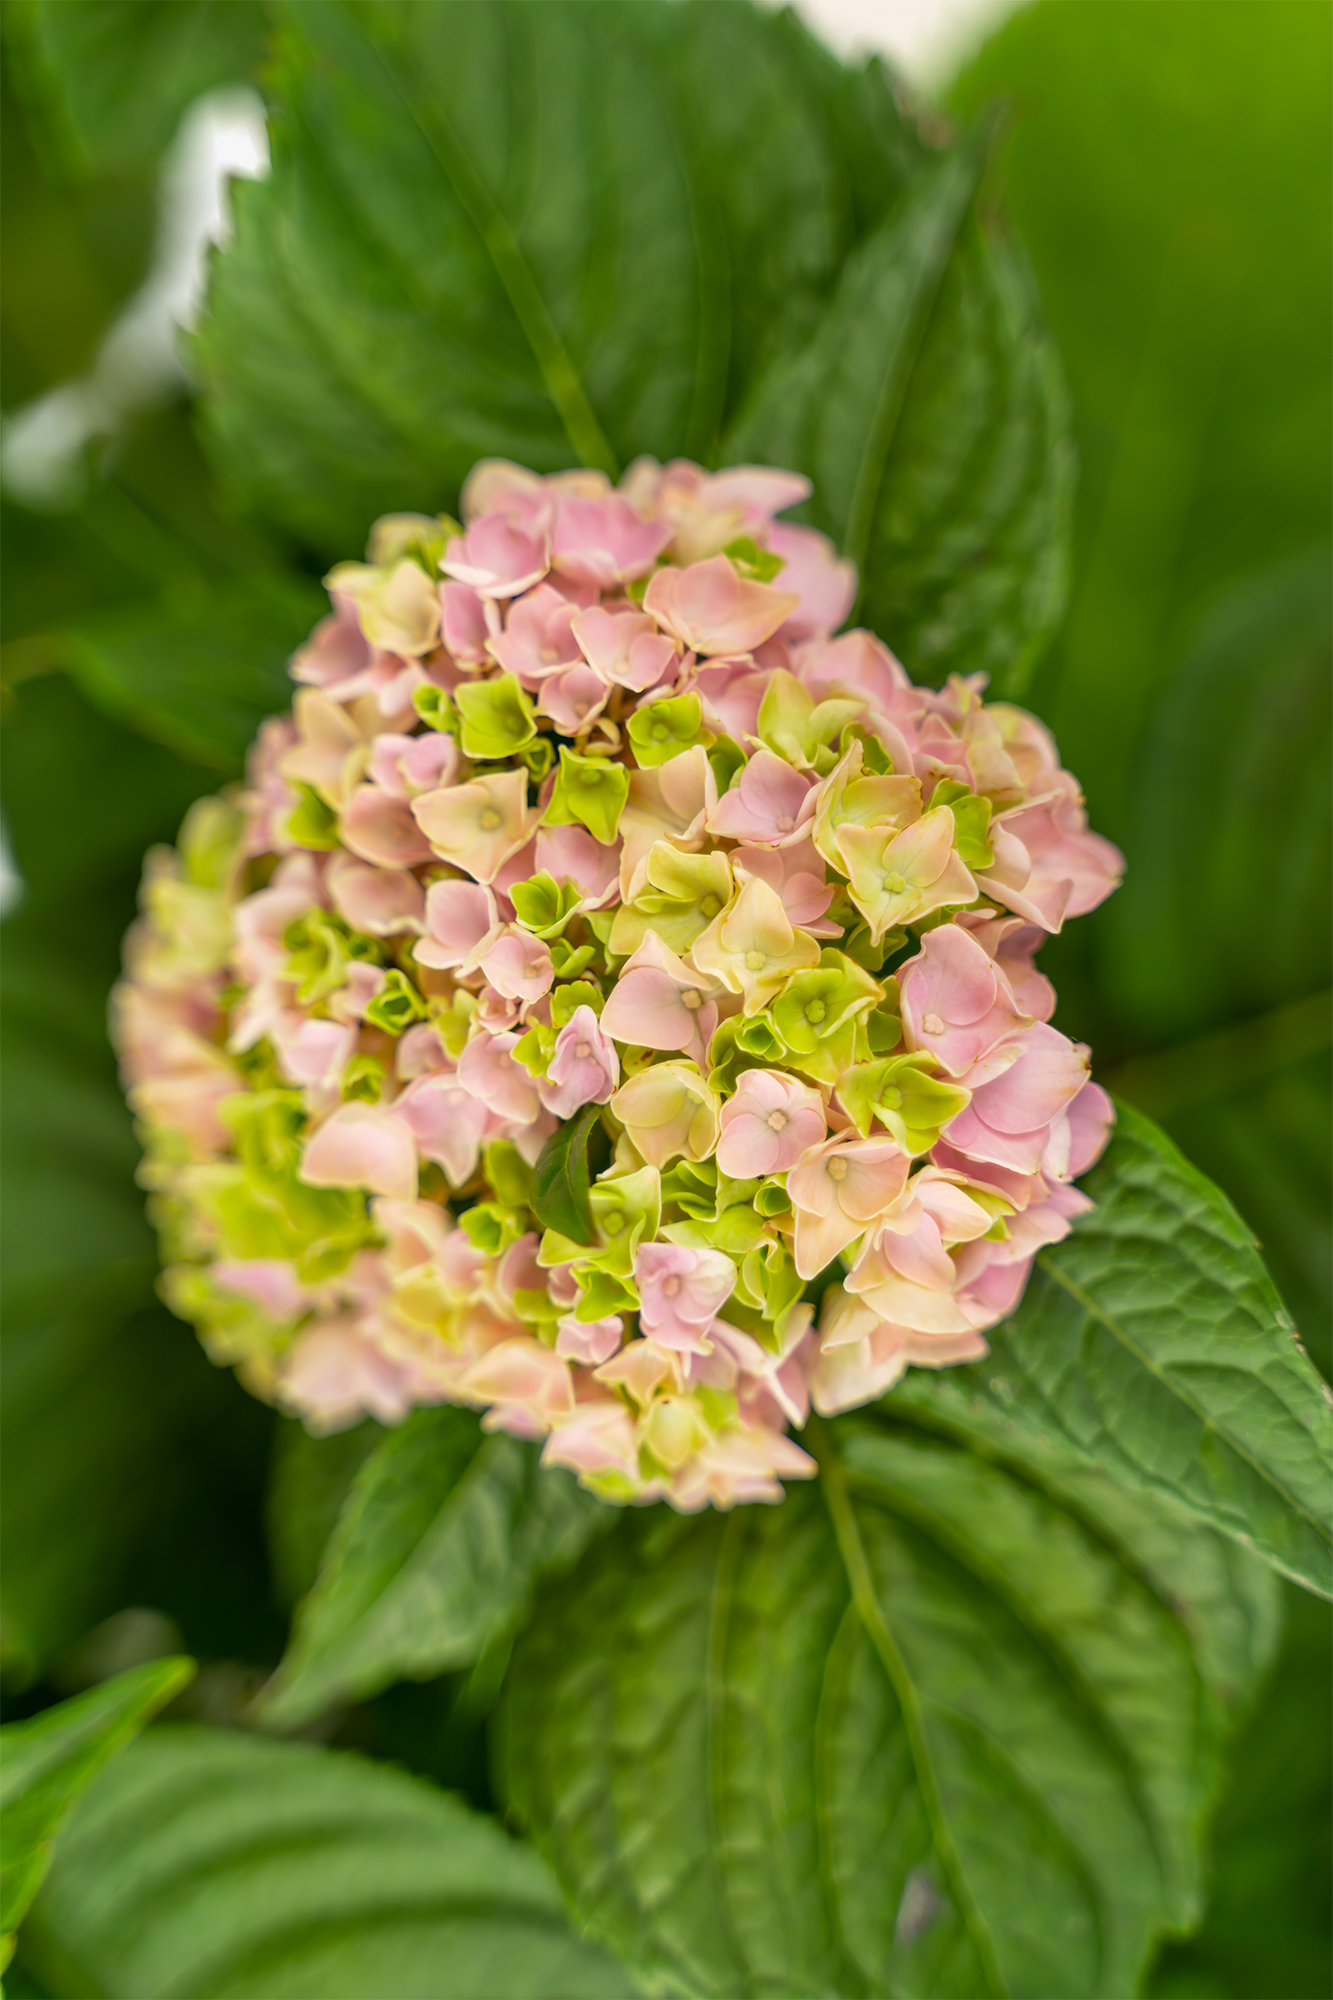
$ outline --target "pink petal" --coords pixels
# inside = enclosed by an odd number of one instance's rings
[[[335,1111],[306,1143],[299,1176],[313,1186],[359,1188],[405,1201],[417,1194],[417,1163],[415,1142],[407,1126],[388,1108],[351,1101]]]
[[[433,849],[415,820],[407,799],[389,794],[373,783],[357,787],[339,821],[339,834],[345,846],[365,860],[389,868],[409,868],[431,858]]]
[[[727,558],[719,556],[683,569],[669,567],[658,570],[649,583],[644,602],[645,609],[693,651],[709,656],[748,653],[773,634],[799,604],[796,595],[741,577]]]
[[[613,493],[597,500],[564,495],[558,500],[552,540],[553,565],[564,574],[606,590],[647,573],[670,538],[670,526],[644,519],[622,495]]]

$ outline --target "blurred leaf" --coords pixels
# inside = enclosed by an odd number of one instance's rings
[[[986,671],[1001,694],[1020,691],[1063,609],[1072,472],[1064,392],[1054,351],[1039,329],[1022,264],[993,228],[979,228],[973,212],[983,141],[975,136],[925,168],[874,236],[851,257],[831,306],[805,349],[773,367],[723,449],[727,461],[755,458],[804,470],[815,484],[807,515],[857,564],[862,584],[856,615],[888,640],[917,679],[939,684],[949,672]]]
[[[328,552],[345,553],[386,508],[450,506],[475,459],[496,452],[551,470],[576,459],[613,469],[640,451],[708,457],[767,356],[807,332],[874,200],[894,193],[912,153],[882,77],[843,78],[793,23],[748,7],[546,4],[338,5],[317,0],[285,9],[271,179],[236,189],[236,240],[215,265],[208,312],[196,339],[209,431],[221,461],[250,499]]]
[[[0,1729],[0,1802],[5,1818],[5,1855],[0,1881],[0,1931],[12,1931],[24,1916],[49,1866],[52,1842],[70,1810],[104,1764],[192,1679],[194,1662],[179,1658],[139,1666],[30,1720]]]
[[[42,106],[63,163],[69,171],[90,175],[139,170],[152,165],[174,135],[181,117],[195,99],[220,85],[240,81],[252,73],[260,57],[266,15],[260,0],[94,0],[9,0],[8,32],[21,56],[27,90]]]
[[[1229,588],[1213,606],[1162,695],[1134,779],[1134,814],[1142,855],[1108,912],[1108,971],[1115,1003],[1141,1030],[1162,1041],[1251,1016],[1333,983],[1333,951],[1327,919],[1327,858],[1333,835],[1329,772],[1333,757],[1333,644],[1328,553],[1322,550]],[[1250,950],[1236,951],[1237,927],[1248,917],[1260,927]]]
[[[297,1727],[340,1701],[366,1697],[400,1676],[423,1678],[470,1665],[492,1644],[503,1641],[526,1606],[536,1578],[570,1567],[591,1537],[616,1517],[577,1486],[570,1473],[540,1467],[538,1448],[503,1435],[485,1435],[474,1413],[447,1406],[415,1412],[402,1427],[385,1434],[356,1475],[309,1596],[298,1611],[292,1644],[260,1705],[265,1722],[278,1728]]]
[[[572,1579],[546,1592],[518,1643],[505,1697],[503,1775],[510,1802],[557,1865],[581,1915],[660,1990],[731,1996],[739,1992],[1126,1995],[1154,1938],[1197,1908],[1199,1816],[1214,1787],[1226,1717],[1269,1657],[1275,1612],[1273,1579],[1229,1543],[1096,1475],[983,1457],[900,1424],[887,1412],[841,1419],[818,1441],[823,1488],[795,1488],[780,1505],[679,1521],[660,1511],[631,1515],[618,1537],[592,1549]]]
[[[1180,633],[1216,585],[1329,540],[1333,477],[1333,332],[1328,245],[1333,196],[1326,165],[1333,133],[1333,23],[1327,9],[1278,0],[1259,8],[1224,0],[1207,8],[1070,7],[1047,2],[1018,12],[969,66],[952,95],[964,116],[1002,95],[1016,105],[1005,200],[1030,256],[1070,381],[1082,470],[1076,541],[1077,589],[1068,633],[1042,678],[1042,708],[1088,790],[1097,824],[1128,846],[1132,869],[1148,852],[1125,808],[1125,791]]]
[[[203,1631],[219,1650],[263,1645],[268,1607],[246,1486],[256,1473],[269,1418],[227,1375],[209,1366],[190,1332],[153,1301],[154,1248],[133,1177],[138,1153],[105,1033],[105,1001],[134,902],[143,848],[170,836],[206,777],[113,725],[87,706],[63,676],[48,676],[18,690],[2,741],[6,811],[26,894],[5,926],[3,963],[5,1144],[3,1482],[5,1518],[0,1583],[6,1660],[15,1676],[30,1676],[59,1648],[135,1594],[170,1611],[190,1635]]]
[[[283,1995],[297,2000],[355,2000],[391,1990],[396,2000],[583,2000],[631,1992],[621,1968],[569,1929],[553,1882],[538,1858],[486,1820],[420,1781],[346,1753],[266,1742],[232,1731],[163,1726],[134,1746],[103,1775],[57,1848],[55,1863],[25,1932],[25,1949],[54,1994],[72,2000],[94,1989],[111,2000],[142,2000],[183,1991],[223,1996]]]
[[[1327,1607],[1289,1588],[1287,1595],[1287,1632],[1277,1667],[1230,1758],[1231,1779],[1212,1831],[1212,1884],[1207,1918],[1195,1939],[1165,1946],[1146,1991],[1159,2000],[1205,1991],[1232,2000],[1323,2000],[1333,1986],[1333,1855],[1330,1851],[1330,1772],[1333,1768],[1333,1619]]]
[[[1256,1234],[1307,1342],[1327,1367],[1333,1312],[1328,1245],[1328,1063],[1281,1048],[1280,1017],[1260,1017],[1327,986],[1328,654],[1327,555],[1333,487],[1333,331],[1329,242],[1333,27],[1327,10],[1276,0],[1261,9],[1222,0],[1205,10],[1059,6],[1046,1],[1017,13],[968,67],[953,96],[965,116],[1002,93],[1015,103],[1007,189],[1070,380],[1080,463],[1074,614],[1040,674],[1034,700],[1087,789],[1093,821],[1126,849],[1127,885],[1107,906],[1051,944],[1047,966],[1061,994],[1059,1025],[1093,1044],[1103,1064],[1150,1055],[1172,1089],[1142,1099],[1192,1159],[1222,1184]],[[1236,1023],[1235,1070],[1210,1099],[1199,1092],[1199,1035]],[[1136,1102],[1136,1079],[1117,1069],[1118,1086]]]
[[[891,1395],[890,1408],[909,1407],[968,1431],[981,1427],[1014,1450],[1049,1444],[1159,1501],[1172,1503],[1247,1546],[1284,1573],[1325,1596],[1333,1590],[1329,1559],[1333,1517],[1333,1416],[1327,1391],[1304,1354],[1249,1233],[1221,1194],[1144,1117],[1122,1106],[1112,1146],[1082,1184],[1097,1204],[1063,1244],[1043,1252],[1017,1312],[991,1334],[987,1360],[929,1378],[914,1370]]]
[[[78,625],[67,636],[70,668],[93,700],[132,727],[183,755],[235,775],[262,720],[289,707],[292,689],[287,670],[288,658],[328,605],[316,588],[301,579],[262,575],[236,577],[214,591],[192,593],[193,600],[177,608],[170,602],[130,607]]]
[[[4,283],[0,293],[0,385],[6,410],[26,402],[59,381],[81,374],[90,365],[98,342],[124,298],[141,282],[151,252],[155,203],[148,177],[118,179],[113,183],[57,185],[39,164],[44,128],[34,106],[24,104],[15,92],[12,34],[15,16],[7,6],[0,15],[5,35],[0,51],[0,246]]]

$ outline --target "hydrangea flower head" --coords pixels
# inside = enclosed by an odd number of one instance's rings
[[[906,1368],[973,1360],[1020,1296],[1034,1257],[1089,1205],[1073,1183],[1104,1147],[1113,1114],[1079,1047],[1050,1025],[1055,996],[1033,961],[1042,940],[1115,888],[1120,856],[1093,832],[1046,730],[1015,707],[983,704],[979,678],[921,690],[873,634],[842,632],[856,577],[820,534],[776,519],[809,492],[796,474],[639,461],[617,489],[595,472],[540,476],[496,460],[477,466],[463,490],[463,524],[400,515],[375,524],[366,563],[341,563],[327,578],[333,609],[293,659],[294,707],[259,732],[243,789],[192,808],[175,849],[151,854],[112,1018],[165,1257],[164,1296],[253,1391],[324,1431],[446,1400],[470,1405],[614,1502],[665,1500],[683,1510],[773,1499],[814,1467],[791,1430],[883,1394]]]

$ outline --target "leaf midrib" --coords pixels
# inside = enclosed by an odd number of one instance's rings
[[[866,431],[866,442],[854,478],[844,538],[846,555],[855,563],[863,580],[871,525],[887,473],[887,466],[912,381],[941,292],[944,279],[970,210],[978,172],[975,163],[967,178],[965,194],[957,198],[958,211],[935,265],[913,301],[914,326],[895,355],[892,348]],[[942,162],[939,172],[961,171],[955,156]],[[914,190],[906,190],[908,200]]]
[[[920,1700],[912,1677],[894,1639],[877,1594],[848,1491],[844,1469],[821,1421],[812,1417],[806,1431],[820,1467],[821,1483],[854,1604],[896,1696],[923,1806],[931,1830],[934,1847],[948,1880],[959,1913],[972,1938],[992,2000],[1008,2000],[1009,1989],[1000,1967],[994,1939],[975,1898],[944,1810],[926,1736]]]
[[[1172,1888],[1174,1871],[1163,1844],[1156,1814],[1133,1757],[1130,1740],[1098,1701],[1094,1687],[1056,1629],[1025,1592],[1013,1587],[1004,1572],[901,1485],[879,1473],[851,1469],[843,1471],[848,1485],[870,1497],[882,1495],[892,1513],[909,1522],[949,1560],[989,1592],[1015,1620],[1072,1695],[1080,1713],[1104,1745],[1123,1779],[1156,1861],[1166,1901]],[[1040,1801],[1042,1812],[1086,1863],[1075,1837],[1061,1824],[1045,1801]],[[1190,1651],[1190,1670],[1196,1698],[1202,1690],[1202,1679]],[[1049,1500],[1054,1508],[1060,1504],[1034,1484],[1026,1490]],[[1145,1585],[1144,1592],[1159,1609],[1165,1609],[1159,1596]],[[983,1731],[1007,1760],[1012,1761],[1009,1750]],[[1024,1778],[1024,1788],[1035,1802],[1040,1797]],[[975,1718],[969,1718],[972,1727],[981,1729]],[[1104,1550],[1115,1561],[1115,1551]]]
[[[345,7],[340,8],[426,142],[487,253],[572,446],[583,464],[602,470],[613,480],[619,476],[620,467],[562,338],[539,283],[504,212],[488,192],[483,178],[441,105],[434,105],[430,116],[425,115],[415,95]]]

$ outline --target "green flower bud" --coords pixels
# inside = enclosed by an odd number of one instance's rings
[[[702,725],[702,704],[697,694],[686,694],[677,697],[657,700],[634,712],[629,719],[627,731],[639,767],[649,768],[659,766],[697,744],[706,744],[712,739]]]
[[[616,957],[628,957],[641,943],[651,927],[673,951],[684,953],[731,900],[734,886],[727,857],[721,851],[705,854],[683,853],[665,841],[658,841],[649,851],[646,864],[647,886],[631,904],[621,906],[615,913],[609,936],[609,947]]]
[[[862,753],[861,769],[865,772],[872,775],[891,775],[893,771],[892,759],[878,736],[863,723],[853,722],[843,729],[839,738],[839,752],[843,755],[854,742],[860,744]]]
[[[589,1261],[575,1267],[574,1275],[580,1287],[581,1295],[574,1308],[576,1318],[586,1324],[616,1314],[625,1314],[638,1310],[639,1298],[633,1286],[604,1268]]]
[[[548,825],[582,824],[605,846],[614,841],[629,790],[629,772],[625,767],[604,758],[581,756],[563,745],[560,751],[560,771],[544,817]]]
[[[552,939],[549,946],[555,979],[575,979],[593,963],[597,956],[596,946],[587,944],[572,946],[565,938],[557,937]]]
[[[578,884],[567,881],[559,885],[548,871],[542,871],[528,880],[514,884],[509,891],[518,922],[537,937],[548,940],[556,936],[567,924],[580,898]]]
[[[599,1017],[605,1004],[605,997],[600,988],[590,982],[581,981],[553,987],[550,994],[551,1024],[557,1032],[566,1025],[578,1007],[585,1005],[590,1007]]]
[[[386,974],[384,985],[365,1010],[365,1018],[368,1023],[396,1037],[416,1021],[426,1018],[428,1011],[427,1004],[418,990],[398,968],[392,968]]]
[[[940,1080],[931,1073],[938,1067],[933,1057],[923,1053],[885,1058],[853,1066],[838,1083],[837,1096],[863,1137],[869,1136],[876,1123],[883,1127],[905,1151],[918,1156],[933,1147],[943,1126],[970,1102],[969,1090]]]
[[[284,831],[299,845],[309,849],[330,851],[338,847],[338,819],[336,813],[313,787],[300,782],[292,788],[298,793],[300,802],[288,816]]]
[[[446,690],[433,683],[420,684],[414,691],[412,698],[413,706],[419,717],[432,729],[457,736],[460,727],[458,713],[452,699]]]
[[[730,737],[724,735],[716,738],[707,750],[708,760],[713,772],[719,796],[726,792],[738,777],[748,761],[744,749]]]
[[[682,1158],[674,1162],[661,1176],[661,1193],[664,1211],[669,1208],[690,1219],[704,1219],[714,1217],[718,1211],[718,1172],[715,1159],[692,1161]]]
[[[530,1076],[537,1078],[545,1076],[554,1051],[556,1031],[551,1025],[533,1020],[512,1050],[513,1057],[527,1069]]]
[[[727,543],[722,551],[741,575],[762,583],[771,583],[786,567],[785,560],[774,552],[760,548],[751,537],[741,536]]]
[[[196,887],[214,889],[226,887],[234,867],[246,822],[243,814],[232,800],[223,796],[209,796],[198,800],[189,809],[181,826],[176,842],[185,881]]]
[[[526,1215],[504,1206],[498,1202],[481,1202],[463,1211],[459,1217],[459,1225],[474,1247],[493,1257],[500,1257],[523,1232],[526,1224]]]
[[[381,516],[372,526],[367,547],[367,562],[378,568],[391,568],[404,558],[416,561],[429,576],[436,577],[446,542],[462,532],[457,523],[445,515],[432,517],[414,512]]]
[[[797,1272],[791,1253],[783,1242],[771,1240],[753,1248],[742,1260],[736,1290],[737,1297],[744,1303],[756,1308],[773,1329],[776,1342],[780,1344],[786,1315],[800,1299],[805,1284]]]
[[[955,820],[954,847],[966,866],[974,870],[986,870],[993,866],[994,856],[988,837],[992,808],[990,800],[972,792],[956,781],[942,780],[935,787],[929,802],[931,809],[947,804]]]
[[[883,997],[882,988],[854,960],[836,949],[823,948],[819,966],[795,973],[768,1010],[791,1065],[820,1082],[834,1084],[854,1057],[856,1031]]]
[[[641,1241],[650,1242],[657,1235],[661,1216],[661,1179],[655,1167],[647,1166],[631,1174],[609,1172],[590,1188],[589,1203],[595,1232],[602,1249],[588,1261],[620,1278],[629,1279],[633,1272],[635,1250]]]
[[[517,761],[526,767],[530,778],[535,783],[540,784],[555,763],[555,747],[548,736],[538,735],[529,743],[519,747],[515,753]]]
[[[465,682],[456,689],[454,698],[461,717],[461,747],[469,757],[484,759],[502,759],[513,755],[519,748],[530,743],[536,735],[535,715],[529,699],[514,675],[504,673],[493,679]]]
[[[808,689],[791,673],[780,669],[772,672],[759,710],[757,732],[763,744],[798,767],[812,766],[821,776],[832,770],[838,759],[833,743],[846,726],[862,715],[865,704],[857,700],[832,699],[816,703]]]
[[[495,1140],[483,1147],[485,1177],[498,1202],[508,1208],[519,1210],[526,1208],[532,1184],[533,1170],[510,1140]]]
[[[773,1176],[761,1183],[754,1197],[754,1206],[757,1213],[767,1219],[788,1213],[792,1206],[783,1177]]]
[[[382,960],[383,950],[377,941],[351,931],[343,919],[333,913],[315,907],[289,924],[282,939],[290,954],[285,975],[296,984],[298,1001],[303,1005],[316,1005],[345,983],[348,963],[355,957],[373,963]]]
[[[455,1062],[461,1054],[468,1038],[471,1015],[475,1007],[475,997],[464,989],[457,989],[448,1003],[428,1002],[428,1015],[446,1053]]]
[[[351,1059],[344,1070],[341,1082],[341,1094],[344,1099],[378,1103],[380,1099],[386,1072],[383,1062],[368,1054],[358,1054]]]

